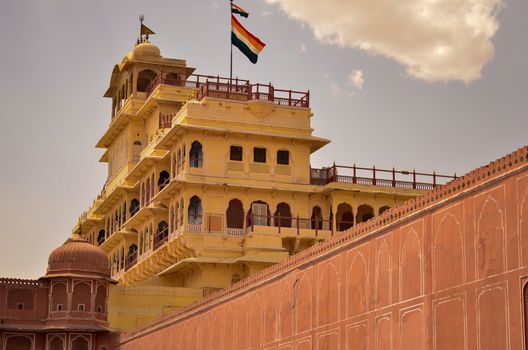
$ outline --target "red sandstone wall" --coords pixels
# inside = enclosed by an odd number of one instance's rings
[[[473,172],[448,186],[395,209],[317,247],[310,249],[283,263],[273,267],[225,292],[213,296],[136,332],[121,336],[121,350],[143,349],[225,349],[305,350],[310,349],[447,349],[524,349],[523,290],[528,280],[528,147],[514,154]]]

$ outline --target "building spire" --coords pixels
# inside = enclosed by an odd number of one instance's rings
[[[140,35],[137,40],[136,45],[137,45],[144,42],[148,42],[149,39],[149,35],[153,35],[156,33],[153,31],[145,25],[143,23],[144,19],[144,15],[142,13],[139,17],[140,23]]]

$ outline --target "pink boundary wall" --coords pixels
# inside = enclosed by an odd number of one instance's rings
[[[307,349],[525,349],[525,303],[528,278],[528,146],[436,189],[417,199],[409,201],[253,276],[133,332],[121,335],[119,348],[124,350],[141,349],[225,349],[301,350]]]

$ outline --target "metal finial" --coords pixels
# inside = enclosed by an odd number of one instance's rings
[[[139,17],[140,22],[142,23],[144,20],[144,16],[142,13]]]

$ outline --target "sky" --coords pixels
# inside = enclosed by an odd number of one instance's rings
[[[319,167],[333,163],[408,169],[461,175],[527,144],[528,76],[528,1],[524,0],[250,0],[238,0],[237,4],[250,13],[249,19],[240,19],[245,27],[267,44],[255,66],[234,49],[234,75],[256,82],[273,82],[276,88],[310,90],[314,135],[331,139],[332,143],[312,155],[312,165]],[[106,180],[106,164],[97,162],[103,151],[94,147],[110,122],[111,101],[102,97],[108,86],[112,69],[134,45],[139,29],[138,14],[145,14],[145,24],[157,33],[150,40],[160,47],[162,56],[184,59],[201,74],[228,76],[230,32],[228,1],[212,0],[137,1],[133,0],[0,0],[0,150],[0,277],[36,278],[45,275],[48,253],[65,241],[82,211],[87,209]]]

